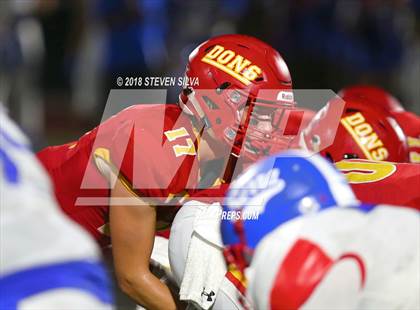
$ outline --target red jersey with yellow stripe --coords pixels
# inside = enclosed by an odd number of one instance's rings
[[[412,207],[420,210],[420,165],[411,163],[396,163],[381,161],[373,161],[358,159],[353,160],[344,160],[336,163],[336,167],[342,171],[346,176],[357,198],[364,203],[385,204]]]
[[[420,165],[411,163],[397,163],[382,161],[376,161],[361,159],[354,159],[350,160],[345,160],[335,163],[336,167],[345,175],[357,198],[362,202],[376,204],[385,204],[412,207],[420,210],[420,193],[418,189],[420,188]],[[222,202],[225,195],[228,189],[229,184],[222,184],[222,185],[204,190],[195,192],[191,197],[205,203],[212,203],[216,201]],[[219,197],[218,201],[215,197]]]
[[[124,110],[110,118],[75,142],[59,146],[48,147],[37,154],[39,158],[48,171],[54,183],[56,196],[63,211],[90,232],[102,246],[108,245],[110,240],[106,232],[108,220],[111,188],[118,177],[128,189],[138,196],[149,198],[157,205],[164,207],[168,204],[171,197],[185,195],[188,188],[194,188],[198,179],[198,163],[196,153],[196,139],[189,118],[183,114],[179,106],[173,105],[154,104],[156,105],[135,105]],[[176,208],[180,204],[171,204]]]
[[[345,175],[357,198],[362,202],[376,204],[385,204],[412,207],[420,210],[420,193],[418,189],[420,188],[420,165],[411,163],[396,163],[384,161],[376,161],[361,159],[354,159],[350,160],[345,160],[335,163],[336,167]],[[222,203],[224,197],[228,189],[229,184],[222,184],[222,185],[193,193],[191,197],[205,203],[212,203],[216,201]],[[215,199],[219,196],[219,200]]]

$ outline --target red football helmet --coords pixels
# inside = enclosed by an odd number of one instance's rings
[[[283,113],[285,109],[293,109],[295,105],[293,97],[291,77],[287,65],[277,51],[265,43],[253,37],[242,35],[222,35],[211,39],[198,46],[190,55],[185,75],[191,83],[181,93],[179,102],[183,111],[193,116],[195,121],[199,123],[197,127],[202,128],[216,141],[225,141],[231,146],[233,155],[239,156],[242,146],[244,146],[243,154],[252,159],[268,154],[272,145],[278,148],[287,148],[293,135],[285,133],[281,128],[285,128]],[[191,82],[198,78],[198,86]]]
[[[317,113],[306,129],[301,133],[300,144],[304,148],[317,152],[335,162],[345,159],[357,158],[373,160],[380,160],[396,162],[407,162],[407,148],[406,139],[398,123],[388,114],[382,111],[371,107],[366,100],[358,99],[350,99],[346,101],[339,122],[337,119],[337,97],[328,103],[326,107]]]
[[[394,118],[402,129],[407,138],[409,162],[419,162],[419,143],[418,143],[420,135],[420,118],[415,114],[405,110],[404,109],[399,101],[390,94],[378,87],[360,85],[345,88],[340,91],[339,94],[344,100],[355,98],[362,98],[368,100],[372,107],[377,108],[381,108],[393,118]]]
[[[357,85],[353,86],[347,87],[339,91],[338,95],[345,101],[352,99],[361,99],[368,100],[375,107],[380,107],[387,112],[397,112],[404,111],[402,104],[394,97],[389,93],[379,87],[367,85]]]

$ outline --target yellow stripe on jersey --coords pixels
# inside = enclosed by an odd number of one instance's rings
[[[247,286],[247,280],[245,276],[242,272],[238,270],[234,264],[229,264],[228,269],[229,272],[246,288]]]
[[[95,164],[99,171],[102,173],[101,169],[100,164],[96,159],[100,159],[104,161],[115,175],[118,175],[118,178],[126,189],[134,196],[136,197],[140,197],[138,193],[134,190],[131,183],[126,177],[121,174],[112,162],[110,156],[110,152],[108,149],[104,148],[96,148],[93,155]]]
[[[396,170],[396,166],[391,162],[379,161],[361,161],[342,161],[335,163],[335,166],[344,173],[349,183],[354,184],[376,182],[386,178],[393,174]]]
[[[93,154],[95,158],[99,158],[103,159],[106,163],[111,164],[110,155],[110,153],[108,149],[104,148],[97,148],[96,150],[95,148],[94,154]]]

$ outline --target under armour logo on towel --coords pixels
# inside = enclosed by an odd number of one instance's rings
[[[203,287],[203,292],[202,290],[201,296],[207,296],[207,301],[211,302],[212,301],[212,297],[216,295],[215,294],[214,291],[210,291],[210,293],[205,292],[205,287]]]

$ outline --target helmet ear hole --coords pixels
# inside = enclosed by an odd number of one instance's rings
[[[185,87],[187,88],[182,89],[183,95],[187,96],[191,94],[193,91],[190,87]]]
[[[222,83],[219,87],[217,87],[216,92],[219,96],[223,91],[224,89],[228,88],[231,84],[232,83],[226,82]]]
[[[346,111],[348,113],[352,113],[359,112],[359,109],[351,108],[347,108]]]
[[[208,52],[212,49],[214,49],[212,48],[216,45],[211,45],[205,49],[205,50],[203,51]]]
[[[357,154],[353,153],[346,153],[343,155],[343,159],[358,159],[359,157]]]
[[[216,118],[216,124],[221,124],[222,122],[220,118],[218,118],[220,117]]]

